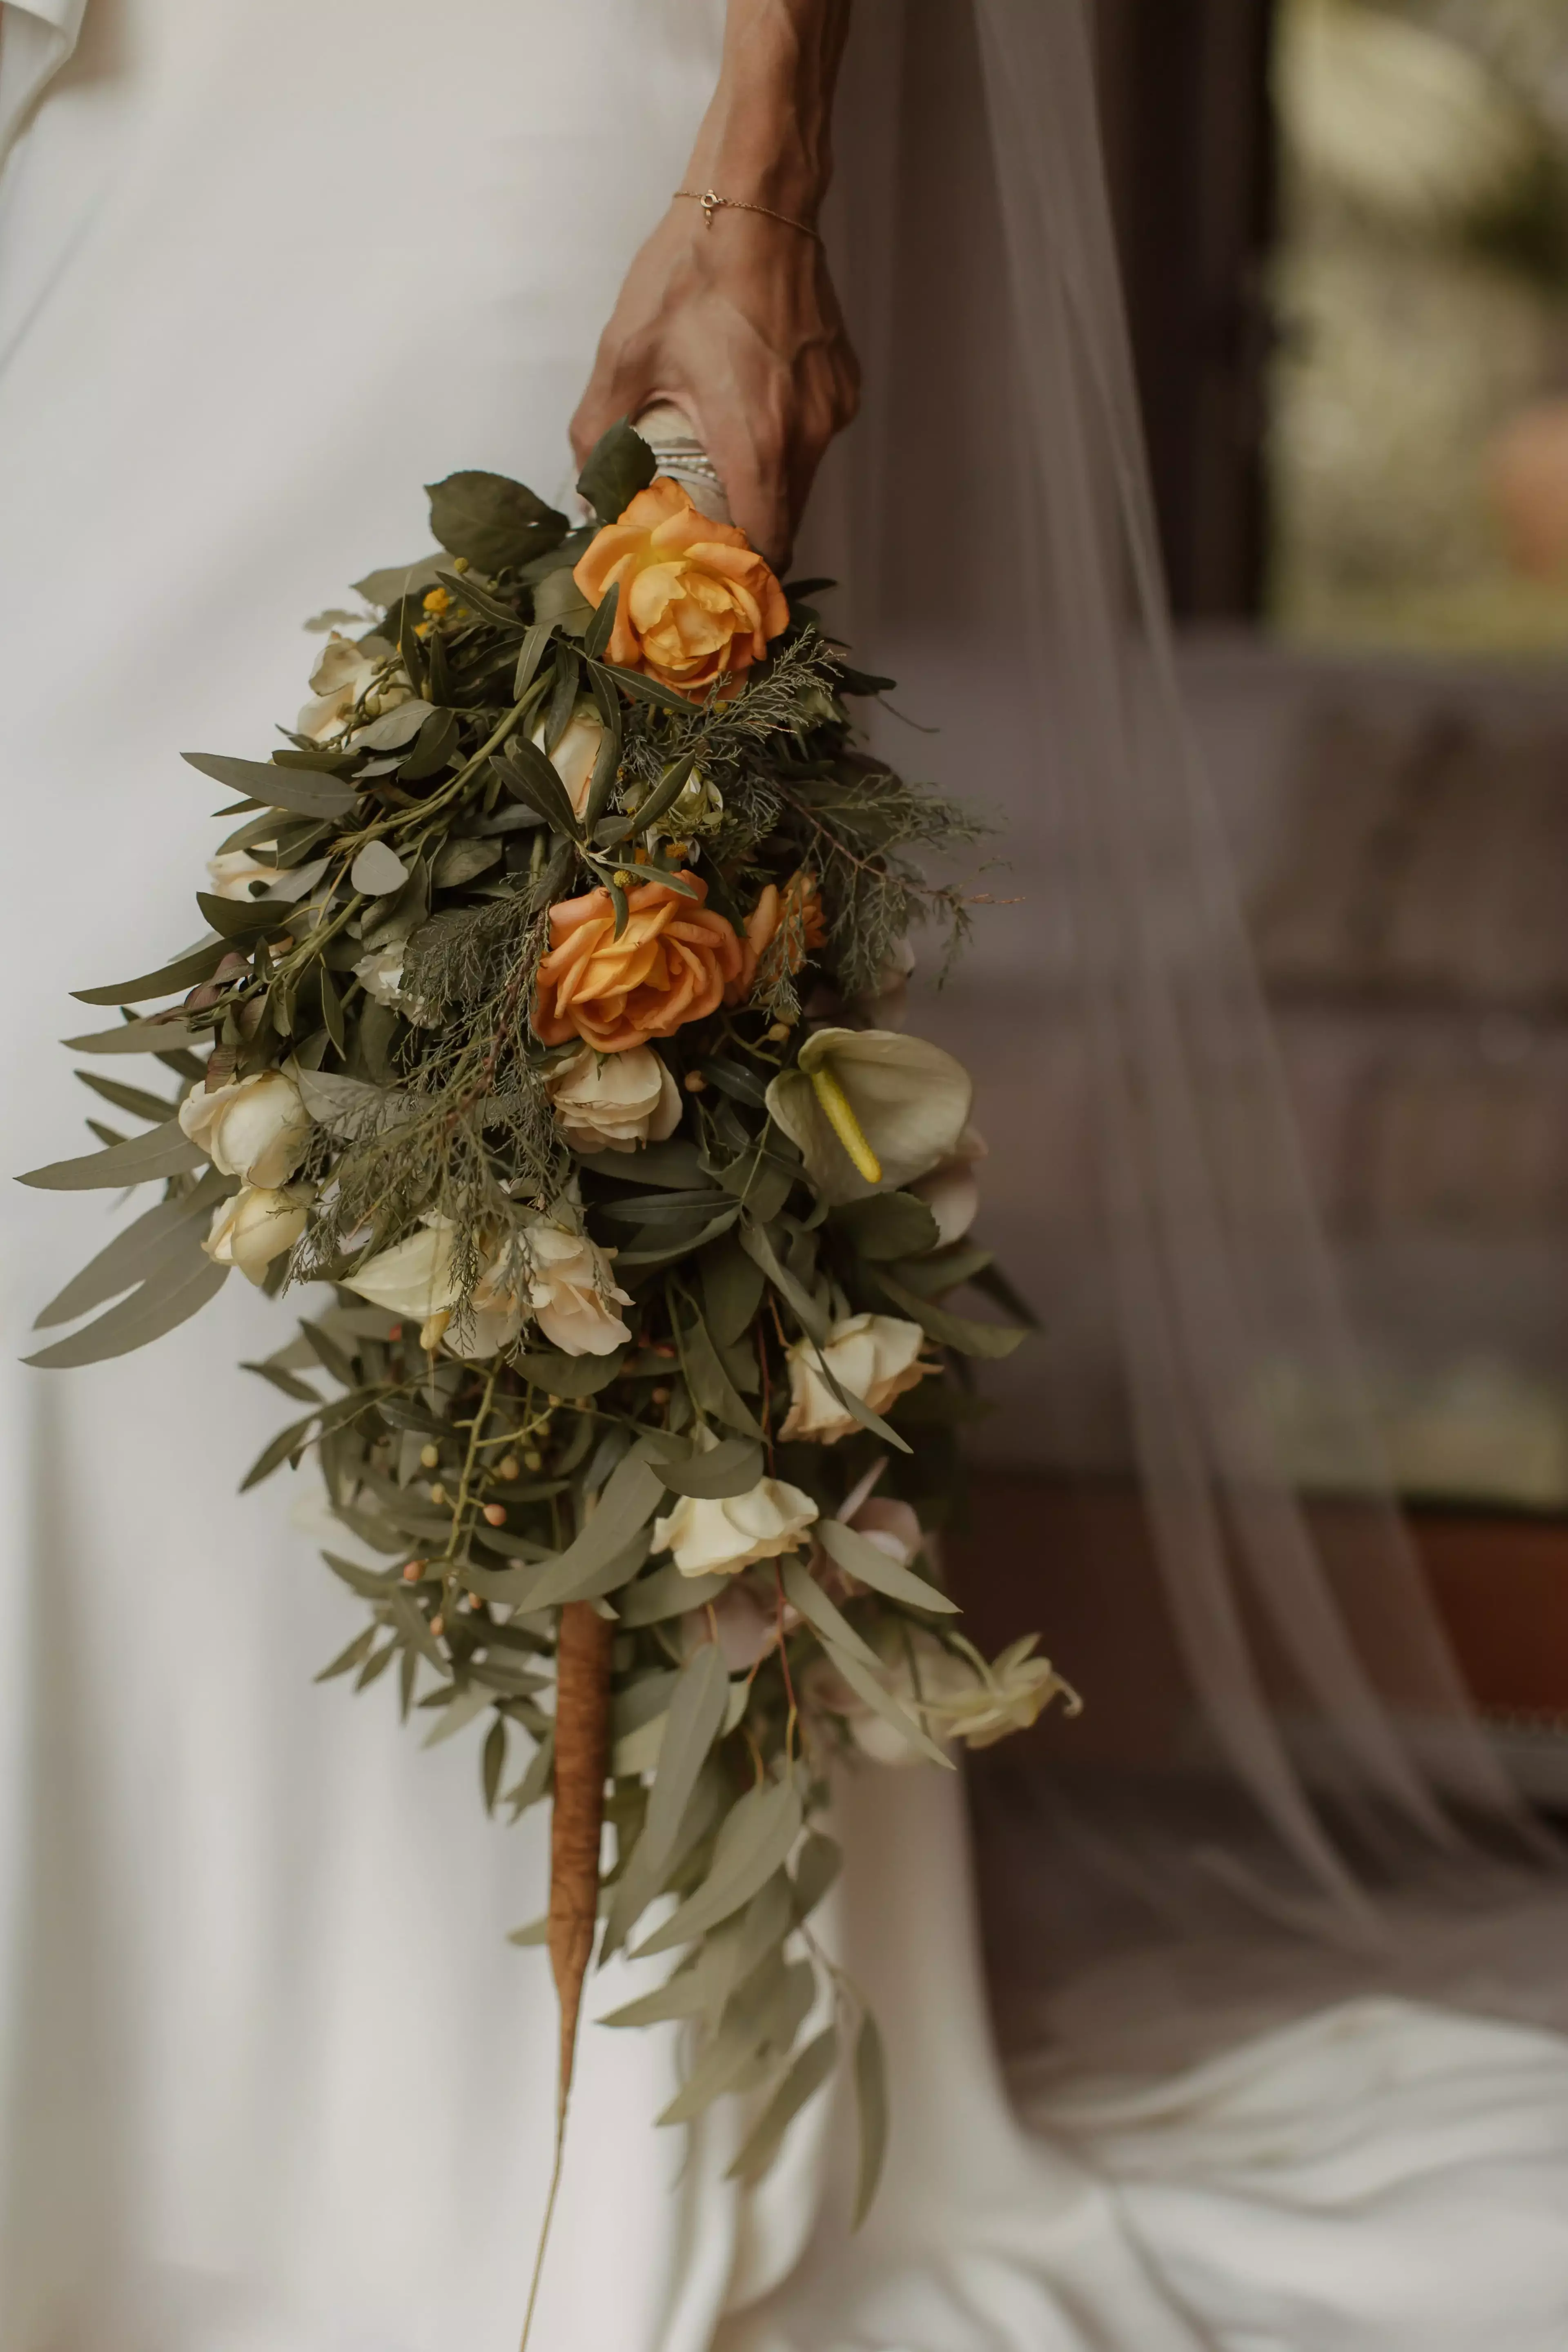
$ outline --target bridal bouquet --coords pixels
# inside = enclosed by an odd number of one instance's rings
[[[258,1371],[300,1408],[245,1483],[313,1454],[346,1542],[325,1560],[365,1604],[366,1623],[322,1676],[397,1677],[402,1704],[441,1739],[480,1719],[486,1806],[552,1803],[549,1914],[516,1938],[547,1945],[560,1998],[562,2115],[592,1953],[680,1956],[668,1981],[604,2021],[690,2021],[688,2073],[662,2121],[691,2119],[721,2093],[751,2095],[736,2175],[755,2179],[849,2042],[861,2117],[860,2210],[873,2192],[886,2126],[876,2027],[810,1927],[837,1860],[819,1816],[836,1750],[934,1760],[1029,1722],[1063,1685],[1027,1640],[989,1663],[957,1633],[929,1542],[952,1505],[965,1358],[1004,1356],[1024,1334],[950,1303],[965,1286],[1021,1311],[970,1227],[976,1203],[970,1079],[954,1057],[898,1026],[913,919],[964,919],[963,896],[923,877],[917,853],[975,834],[962,812],[857,750],[847,705],[887,683],[858,674],[817,624],[806,582],[784,590],[736,528],[707,520],[626,425],[598,445],[579,488],[602,521],[578,529],[508,478],[462,472],[429,493],[439,556],[364,580],[359,633],[330,635],[296,725],[268,761],[189,754],[193,768],[238,795],[198,903],[205,935],[155,971],[80,993],[122,1018],[69,1045],[89,1055],[151,1055],[175,1082],[173,1095],[80,1073],[134,1134],[92,1121],[101,1149],[23,1180],[62,1189],[157,1184],[160,1193],[37,1318],[51,1327],[106,1309],[31,1360],[68,1367],[125,1352],[192,1316],[226,1280],[327,1286],[326,1301]]]

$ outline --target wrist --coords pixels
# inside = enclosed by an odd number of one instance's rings
[[[831,108],[847,13],[842,0],[731,0],[722,70],[680,184],[764,205],[814,226],[831,176]]]

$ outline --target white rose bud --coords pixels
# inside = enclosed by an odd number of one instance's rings
[[[553,752],[548,755],[566,793],[574,814],[580,819],[585,813],[593,772],[604,737],[604,724],[594,703],[579,700]],[[542,720],[532,732],[530,740],[540,751],[544,751],[546,722]]]
[[[765,1476],[745,1494],[722,1499],[679,1497],[669,1515],[656,1519],[653,1537],[654,1549],[669,1549],[679,1573],[692,1578],[713,1573],[736,1574],[752,1564],[799,1549],[806,1531],[819,1516],[816,1505],[805,1493],[787,1483]]]
[[[542,1332],[553,1346],[570,1355],[605,1355],[631,1338],[630,1329],[615,1311],[616,1305],[631,1304],[630,1295],[614,1286],[609,1255],[586,1236],[542,1221],[530,1226],[527,1234],[527,1303]]]
[[[326,741],[346,730],[358,713],[363,724],[410,698],[414,688],[390,642],[374,635],[356,642],[333,630],[312,671],[310,680],[314,698],[300,709],[296,731],[317,741]]]
[[[259,851],[274,847],[274,844],[257,844],[253,849],[224,851],[206,862],[211,881],[214,896],[243,901],[253,897],[252,884],[258,883],[268,887],[282,878],[283,869],[260,860]]]
[[[647,1141],[666,1139],[679,1124],[682,1108],[681,1095],[663,1058],[647,1046],[637,1046],[615,1055],[599,1055],[589,1047],[553,1072],[546,1086],[564,1142],[580,1154],[605,1150],[628,1153]]]
[[[181,1103],[178,1117],[183,1132],[206,1153],[220,1172],[242,1177],[249,1184],[265,1190],[279,1187],[295,1171],[303,1155],[311,1123],[294,1080],[283,1070],[271,1070],[209,1090],[199,1085]]]
[[[278,1190],[247,1186],[218,1205],[201,1246],[216,1264],[237,1266],[249,1281],[259,1286],[271,1261],[290,1249],[304,1231],[310,1193],[304,1186]]]
[[[921,1358],[925,1336],[918,1325],[895,1318],[863,1313],[833,1324],[820,1357],[840,1389],[859,1398],[879,1414],[938,1366]],[[793,1402],[780,1436],[833,1444],[859,1426],[821,1376],[815,1343],[803,1338],[787,1350]]]

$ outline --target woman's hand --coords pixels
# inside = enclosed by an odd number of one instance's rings
[[[857,411],[859,378],[820,243],[790,222],[814,223],[831,170],[829,134],[833,92],[847,23],[847,0],[730,0],[721,79],[681,185],[769,207],[784,220],[726,205],[708,220],[700,203],[679,197],[635,258],[600,344],[592,378],[572,424],[572,439],[580,461],[609,425],[668,400],[689,415],[724,485],[734,520],[776,569],[784,566],[822,452]]]

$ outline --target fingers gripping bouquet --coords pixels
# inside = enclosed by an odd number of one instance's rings
[[[25,1180],[57,1188],[158,1184],[161,1193],[39,1317],[49,1327],[106,1308],[32,1360],[66,1367],[127,1351],[195,1314],[233,1270],[268,1289],[323,1283],[334,1299],[258,1370],[301,1408],[246,1482],[314,1454],[346,1541],[326,1562],[366,1603],[367,1622],[324,1676],[397,1675],[402,1702],[444,1737],[481,1717],[485,1804],[553,1807],[549,1915],[517,1938],[547,1944],[560,1998],[562,2111],[592,1951],[680,1955],[669,1981],[606,2021],[692,2021],[689,2073],[662,2120],[686,2120],[731,2090],[752,2098],[737,2174],[756,2179],[851,2035],[863,2116],[862,2210],[874,2187],[883,2128],[876,2029],[809,1926],[837,1859],[818,1816],[836,1750],[936,1760],[1031,1721],[1062,1685],[1028,1641],[990,1664],[961,1637],[926,1545],[952,1504],[965,1359],[1005,1355],[1023,1333],[950,1303],[964,1286],[1016,1307],[969,1227],[975,1207],[970,1079],[952,1056],[894,1026],[915,918],[964,921],[962,895],[922,877],[919,852],[975,833],[960,811],[858,751],[847,704],[883,683],[858,675],[734,528],[705,520],[625,425],[599,444],[580,485],[603,524],[578,529],[504,478],[459,473],[430,493],[440,556],[362,582],[369,626],[327,639],[296,727],[268,761],[191,754],[191,765],[239,795],[199,903],[206,936],[157,971],[82,993],[123,1018],[71,1045],[92,1055],[152,1055],[177,1084],[173,1097],[82,1073],[133,1133],[93,1123],[102,1149]]]

